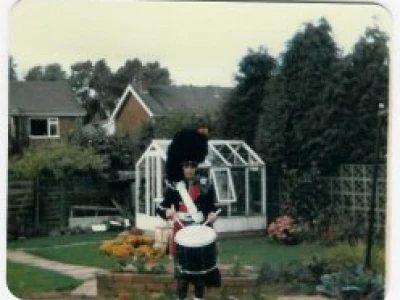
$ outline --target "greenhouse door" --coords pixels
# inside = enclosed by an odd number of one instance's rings
[[[144,205],[140,206],[140,199],[139,202],[139,208],[136,215],[137,220],[136,221],[138,228],[148,230],[154,230],[159,224],[159,218],[155,214],[155,209],[160,201],[162,200],[162,162],[161,158],[156,151],[148,151],[144,160],[144,174],[142,174],[143,178],[143,194],[144,196],[142,200]]]

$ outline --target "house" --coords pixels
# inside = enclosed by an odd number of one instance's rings
[[[83,117],[86,113],[84,109],[80,106],[75,97],[71,88],[66,81],[30,81],[26,82],[10,82],[9,87],[9,136],[10,146],[17,150],[21,147],[30,144],[39,144],[45,141],[60,139],[68,135],[80,126]]]
[[[226,100],[231,89],[227,88],[210,86],[203,87],[191,86],[178,86],[160,85],[150,86],[145,89],[129,84],[126,88],[122,96],[118,101],[114,110],[109,118],[102,125],[108,135],[112,135],[135,134],[141,128],[142,124],[158,117],[169,116],[186,113],[194,115],[213,114],[217,112]]]

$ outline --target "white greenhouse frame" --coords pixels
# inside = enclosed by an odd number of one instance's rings
[[[199,165],[199,172],[208,177],[214,186],[218,206],[222,207],[222,212],[214,226],[217,232],[232,232],[258,230],[266,228],[266,167],[264,161],[242,140],[208,140],[208,154],[204,162]],[[165,180],[165,165],[168,147],[171,141],[158,139],[152,141],[148,147],[136,163],[135,177],[135,206],[136,228],[153,231],[158,227],[165,227],[167,222],[155,215],[155,208],[163,199],[163,184]]]

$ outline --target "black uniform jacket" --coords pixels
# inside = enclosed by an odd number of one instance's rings
[[[194,202],[197,208],[197,210],[202,212],[205,219],[206,220],[209,213],[211,212],[215,212],[216,208],[214,200],[215,198],[215,194],[210,181],[205,178],[201,178],[193,182],[194,185],[200,185],[200,195]],[[179,211],[179,207],[183,201],[181,197],[173,184],[167,184],[167,188],[164,195],[164,199],[156,209],[156,213],[166,220],[166,210],[171,208],[173,204],[175,211]],[[185,187],[189,188],[188,187],[187,182]]]

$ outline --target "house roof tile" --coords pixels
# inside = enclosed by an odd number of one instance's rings
[[[137,90],[142,99],[154,115],[167,115],[184,113],[188,112],[205,113],[214,113],[218,111],[221,106],[226,100],[231,89],[232,88],[228,88],[209,86],[204,87],[190,86],[150,86],[147,92],[139,91]]]
[[[42,116],[85,116],[85,111],[77,101],[71,88],[66,81],[30,81],[26,82],[11,82],[9,86],[9,115]]]

